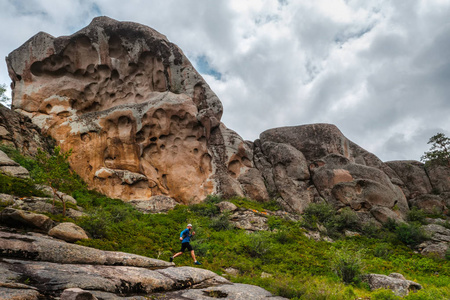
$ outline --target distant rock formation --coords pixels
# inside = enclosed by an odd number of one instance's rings
[[[277,200],[289,212],[302,212],[311,203],[325,200],[340,208],[348,206],[357,212],[362,221],[375,220],[382,223],[390,219],[404,220],[411,204],[420,207],[439,202],[440,211],[446,211],[449,206],[447,195],[450,191],[450,170],[446,168],[425,169],[419,162],[384,162],[349,140],[332,124],[317,124],[278,128],[264,131],[255,142],[247,141],[221,123],[222,105],[220,101],[179,48],[153,29],[136,23],[121,22],[105,17],[94,18],[89,26],[69,36],[55,38],[45,33],[38,33],[6,58],[13,91],[13,109],[31,119],[44,133],[53,137],[64,150],[74,149],[70,161],[73,168],[90,186],[109,196],[138,203],[143,207],[151,208],[141,202],[171,197],[179,203],[198,203],[210,194],[246,196],[259,201]],[[439,199],[422,201],[418,196],[440,192]]]

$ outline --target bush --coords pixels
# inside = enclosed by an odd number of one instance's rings
[[[408,212],[407,216],[407,220],[410,222],[416,222],[421,224],[425,224],[426,214],[423,210],[418,209],[417,207],[414,207]]]
[[[376,245],[375,249],[374,247],[373,255],[380,258],[387,259],[391,255],[392,251],[389,246],[388,244],[382,243],[377,245]]]
[[[332,259],[331,263],[332,269],[344,283],[349,284],[353,282],[356,283],[360,281],[360,276],[362,273],[362,264],[359,253],[353,253],[348,250],[345,249],[336,251],[335,255]]]
[[[365,236],[370,237],[375,237],[378,235],[379,231],[379,229],[375,223],[376,222],[371,221],[363,224],[361,228],[361,231]]]
[[[315,225],[317,222],[324,223],[331,220],[335,220],[334,219],[336,212],[335,208],[331,205],[327,203],[311,203],[305,210],[303,215],[305,223],[311,225]]]
[[[267,235],[263,232],[257,232],[249,234],[248,241],[244,246],[244,247],[246,251],[251,257],[260,258],[264,256],[270,252],[271,250],[271,245]]]
[[[399,225],[398,225],[395,231],[398,239],[404,243],[409,246],[415,246],[419,244],[427,239],[427,237],[423,231],[418,224],[414,223],[409,224],[407,223],[403,223]]]
[[[262,205],[263,208],[271,211],[275,211],[282,210],[282,208],[280,204],[275,200],[271,200],[267,202],[263,202]]]
[[[223,214],[219,216],[212,218],[210,223],[210,227],[215,230],[218,231],[226,230],[230,230],[234,228],[234,225],[229,221],[229,217],[228,214]]]
[[[219,195],[208,195],[204,201],[204,203],[212,204],[216,204],[222,202],[223,200],[221,196]]]
[[[25,179],[7,176],[0,173],[0,193],[9,194],[14,195],[20,197],[28,197],[32,196],[43,197],[49,196],[42,191],[37,189],[36,188],[32,179]]]
[[[348,207],[345,207],[345,208],[341,210],[339,214],[335,216],[335,223],[338,230],[349,229],[354,229],[354,230],[359,228],[359,220],[357,215],[355,211],[354,211]]]
[[[188,208],[194,213],[205,217],[211,218],[218,215],[220,213],[220,209],[214,204],[210,202],[211,203],[203,203],[192,205]]]
[[[396,221],[393,219],[392,218],[388,218],[387,223],[386,221],[383,225],[383,228],[391,232],[395,232],[397,228],[397,221]]]

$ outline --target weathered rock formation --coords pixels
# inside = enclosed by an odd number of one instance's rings
[[[12,81],[14,110],[30,118],[44,133],[53,137],[64,150],[74,149],[70,159],[72,167],[91,186],[109,196],[133,202],[144,211],[166,210],[174,205],[171,198],[177,202],[196,203],[213,193],[225,196],[245,196],[261,201],[276,199],[287,211],[302,212],[310,203],[324,200],[332,203],[338,208],[349,207],[358,212],[361,219],[385,222],[389,219],[404,220],[411,204],[418,207],[435,206],[436,201],[416,197],[438,191],[443,195],[450,192],[450,168],[437,168],[425,170],[422,164],[415,162],[396,162],[384,163],[375,156],[349,140],[332,124],[317,124],[272,129],[262,133],[259,139],[253,142],[245,141],[221,122],[222,108],[220,101],[177,46],[169,42],[166,37],[152,29],[136,23],[120,22],[104,17],[94,18],[90,25],[70,36],[55,38],[45,33],[38,33],[7,57],[8,70]],[[445,212],[448,206],[449,197],[440,196],[439,210]]]
[[[50,138],[42,136],[40,128],[37,125],[33,124],[30,118],[7,108],[0,103],[0,143],[4,145],[8,145],[21,150],[23,154],[31,155],[35,155],[38,148],[48,151],[54,147],[54,142]]]

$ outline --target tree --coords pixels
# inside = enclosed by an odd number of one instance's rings
[[[55,204],[55,198],[59,199],[63,205],[63,216],[65,216],[66,210],[66,201],[61,192],[71,194],[73,191],[82,187],[82,181],[70,168],[68,160],[72,152],[71,150],[64,152],[58,145],[54,150],[52,156],[38,148],[36,159],[38,166],[34,171],[33,177],[37,183],[44,184],[50,186],[54,194],[53,205],[53,209]]]
[[[432,145],[429,151],[425,152],[421,159],[427,166],[434,166],[438,165],[445,166],[450,166],[450,138],[446,137],[444,133],[438,133],[429,139],[428,144],[432,144]]]
[[[10,98],[5,95],[6,89],[6,85],[2,84],[1,86],[0,84],[0,103],[3,104],[8,104],[10,102]]]

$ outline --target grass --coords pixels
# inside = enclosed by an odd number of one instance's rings
[[[344,210],[337,214],[324,205],[308,208],[304,221],[294,222],[275,217],[268,217],[270,231],[250,233],[236,228],[229,223],[227,216],[220,213],[215,204],[223,200],[217,196],[211,196],[203,203],[189,206],[179,205],[166,214],[143,214],[130,205],[119,200],[106,197],[83,186],[73,191],[72,195],[89,216],[75,221],[88,232],[92,238],[77,243],[105,250],[122,251],[165,260],[180,249],[179,234],[189,222],[193,224],[196,235],[191,241],[202,267],[222,275],[225,268],[232,267],[239,270],[239,275],[229,279],[236,282],[258,285],[277,295],[293,299],[399,299],[388,290],[370,291],[366,285],[358,280],[358,273],[389,274],[395,272],[402,273],[407,279],[416,281],[423,285],[424,289],[403,299],[445,299],[450,293],[450,261],[419,255],[406,245],[410,242],[416,243],[416,237],[406,228],[398,229],[399,225],[393,223],[380,230],[369,223],[360,228],[355,222],[352,212]],[[335,243],[310,240],[303,235],[305,222],[314,227],[317,222],[324,223],[329,232],[338,233],[345,228],[359,230],[365,234],[348,239],[337,233]],[[276,202],[260,203],[244,198],[233,198],[228,200],[239,207],[261,212],[280,209]],[[187,253],[175,259],[176,264],[193,266],[192,260]],[[422,215],[415,211],[411,218],[417,221],[422,219]],[[14,189],[22,183],[14,181],[8,187]],[[59,221],[68,219],[61,216],[50,216]],[[260,277],[263,272],[273,276],[265,278]],[[32,162],[28,161],[30,168],[35,168]],[[400,236],[406,237],[405,242],[401,241]],[[352,272],[344,279],[343,275]]]

